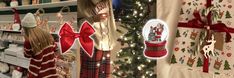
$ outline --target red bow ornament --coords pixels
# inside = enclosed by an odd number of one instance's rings
[[[75,33],[71,27],[71,25],[67,23],[64,24],[59,31],[60,41],[60,42],[62,53],[64,53],[68,51],[74,43],[75,39],[79,38],[79,42],[82,48],[88,56],[92,57],[93,55],[94,46],[94,42],[92,38],[89,36],[92,36],[93,35],[95,31],[93,27],[92,27],[87,21],[83,23],[79,31],[79,33]]]

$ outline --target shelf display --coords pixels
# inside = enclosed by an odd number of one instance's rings
[[[0,9],[2,7],[6,7],[6,3],[2,1],[0,1]]]
[[[5,73],[9,71],[10,69],[7,63],[0,62],[0,71],[1,73]]]
[[[57,64],[56,69],[58,74],[60,78],[71,78],[72,74],[71,75],[72,71],[72,66],[73,68],[72,63],[73,65],[76,59],[74,52],[70,51],[69,53],[66,53],[62,55],[59,55],[57,59],[56,58]]]
[[[16,0],[11,0],[10,6],[13,7],[15,7],[19,5],[18,1]]]
[[[0,32],[1,37],[0,35],[0,40],[4,41],[15,42],[22,42],[22,44],[24,40],[24,36],[20,33],[14,33],[8,32],[4,32],[1,34]]]
[[[18,6],[14,5],[13,5],[15,9],[19,11],[19,15],[23,15],[26,13],[21,11],[23,10],[33,10],[30,12],[34,13],[39,9],[45,9],[45,12],[40,14],[38,22],[38,26],[42,29],[43,29],[51,33],[57,42],[59,37],[56,36],[61,25],[60,24],[60,20],[57,19],[56,14],[57,13],[62,9],[61,7],[71,7],[77,6],[77,1],[75,0],[68,0],[64,1],[56,0],[32,0],[40,2],[33,5],[29,3],[32,3],[31,0],[11,0],[4,0],[4,2],[1,2],[1,0],[0,1],[0,17],[6,17],[6,21],[5,19],[0,19],[0,78],[26,78],[27,70],[28,69],[30,60],[29,59],[24,57],[23,51],[24,51],[23,45],[25,40],[22,32],[24,32],[22,28],[20,28],[20,22],[12,19],[13,16],[15,20],[14,12],[11,12],[14,14],[2,14],[1,12],[10,11],[12,11],[11,6],[10,8],[11,3],[15,3],[12,1],[18,1]],[[76,51],[72,50],[69,54],[61,54],[60,53],[58,49],[58,59],[56,59],[57,70],[60,76],[60,78],[77,78],[76,74],[74,74],[76,66],[77,66],[75,61],[77,60],[75,55]],[[67,16],[64,16],[64,21],[66,21],[68,16],[73,18],[73,19],[69,21],[74,24],[75,27],[76,25],[76,13],[72,13]],[[8,66],[8,70],[2,70],[1,67],[1,63],[6,64],[4,65]],[[55,9],[59,9],[55,12],[50,12],[51,8],[57,10]],[[3,3],[7,5],[2,7],[1,7],[1,3]],[[50,17],[51,13],[54,13],[54,17]],[[72,10],[71,12],[77,12],[73,10]],[[6,72],[1,72],[1,71],[5,71]]]
[[[26,5],[30,5],[30,1],[32,0],[22,0],[22,6]]]

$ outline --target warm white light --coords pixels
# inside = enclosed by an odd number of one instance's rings
[[[138,15],[143,16],[143,14],[141,13]]]
[[[124,36],[120,36],[121,40],[123,37]]]
[[[140,66],[136,67],[139,69],[137,70],[142,70],[142,67]]]
[[[141,57],[137,57],[138,61],[140,58]]]
[[[153,76],[153,73],[151,73],[150,76]]]
[[[140,7],[141,11],[143,8],[144,7]]]
[[[97,63],[97,67],[100,67],[100,63]]]
[[[128,40],[126,37],[124,39],[125,41]]]
[[[118,75],[121,75],[121,72],[118,72]]]
[[[126,17],[129,18],[128,14]]]
[[[149,74],[149,71],[147,71],[146,74]]]
[[[120,21],[123,20],[119,18],[118,20]]]
[[[151,60],[147,59],[147,62],[151,62]]]
[[[107,57],[110,57],[110,54],[107,54]]]
[[[101,58],[104,60],[107,58],[105,57]]]
[[[135,9],[134,14],[134,15],[138,13]]]

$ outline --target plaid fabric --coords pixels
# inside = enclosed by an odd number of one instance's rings
[[[95,49],[95,51],[93,56],[91,59],[81,48],[81,65],[80,78],[110,78],[110,58],[109,54],[110,56],[110,51],[103,51]]]

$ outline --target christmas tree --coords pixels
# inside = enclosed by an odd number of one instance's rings
[[[184,14],[182,7],[180,13],[181,15]]]
[[[190,46],[194,46],[195,44],[195,42],[190,42]]]
[[[122,27],[126,28],[129,31],[118,39],[118,40],[123,46],[119,52],[117,52],[117,60],[113,62],[113,66],[114,68],[112,72],[114,78],[156,78],[155,68],[156,64],[156,62],[157,61],[148,59],[143,55],[144,45],[144,40],[141,33],[142,33],[142,29],[145,23],[150,19],[156,17],[150,17],[151,9],[152,11],[151,6],[155,6],[156,0],[122,0],[123,7],[124,6],[132,7],[130,8],[126,8],[122,9],[121,13],[118,13],[118,17],[116,18],[115,19],[123,24]]]
[[[197,67],[201,67],[203,65],[202,62],[201,58],[199,56],[197,63]]]
[[[229,64],[227,60],[225,60],[224,69],[225,70],[230,70],[231,69]]]
[[[179,30],[177,30],[176,37],[181,37],[180,34]]]
[[[226,18],[232,18],[230,12],[228,11],[226,11],[226,16],[225,14]]]
[[[171,60],[171,62],[172,64],[177,63],[176,60],[175,55],[173,53]]]

